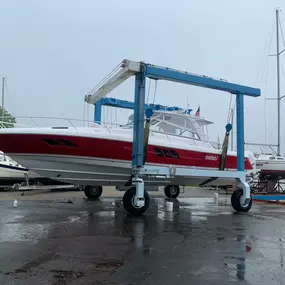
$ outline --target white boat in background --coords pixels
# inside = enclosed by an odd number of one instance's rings
[[[12,186],[16,183],[20,183],[27,180],[26,179],[26,178],[29,172],[27,168],[21,165],[17,162],[15,161],[7,155],[2,151],[0,151],[0,187],[2,188],[8,186],[6,187]],[[6,128],[7,123],[5,122],[4,121],[4,101],[5,81],[5,77],[3,77],[2,80],[2,104],[1,108],[2,112],[1,114],[0,128]]]
[[[28,169],[12,159],[7,155],[1,151],[0,152],[0,186],[12,186],[13,184],[25,181],[26,177],[28,173]]]
[[[278,176],[279,175],[281,176],[285,174],[285,157],[274,154],[259,154],[256,159],[256,169],[261,171],[262,174]]]

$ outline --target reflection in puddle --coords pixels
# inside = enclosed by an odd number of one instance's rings
[[[142,249],[143,247],[144,242],[145,228],[145,224],[143,220],[139,220],[132,224],[131,228],[133,240],[136,248],[138,249]]]
[[[168,211],[164,212],[165,211],[158,211],[157,217],[162,220],[173,221],[173,219],[176,213]]]
[[[197,211],[193,212],[190,214],[193,216],[208,216],[211,214],[209,212]]]
[[[222,211],[224,212],[219,212],[219,215],[230,215],[233,213],[230,211]]]
[[[242,262],[241,260],[240,263],[227,263],[226,266],[228,270],[229,278],[230,276],[229,281],[235,281],[237,280],[244,281],[245,279],[246,268],[245,263],[245,258]]]
[[[220,279],[220,269],[215,267],[207,266],[203,266],[205,267],[202,267],[198,270],[195,271],[189,270],[188,273],[198,276],[199,276],[211,273],[211,279]]]
[[[206,221],[207,219],[207,217],[197,216],[190,216],[191,221],[194,222]]]
[[[241,256],[234,256],[236,255],[230,256],[225,256],[226,261],[225,265],[231,278],[231,281],[236,280],[242,281],[246,280],[246,254],[252,251],[252,246],[251,242],[246,235],[238,235],[236,239],[239,245],[239,250],[240,248],[239,255]]]
[[[72,216],[68,218],[69,222],[72,222],[70,223],[74,222],[78,222],[82,219],[78,216]]]
[[[18,220],[23,218],[25,216],[21,215],[17,215],[18,214],[11,216],[12,215],[7,216],[6,214],[3,218],[3,215],[0,219],[1,223],[12,223],[17,221]]]
[[[23,224],[15,223],[13,224],[5,224],[1,226],[0,231],[1,231],[0,240],[1,242],[18,241],[33,241],[37,239],[41,239],[45,237],[47,237],[49,232],[52,227],[51,224]]]
[[[167,212],[162,211],[158,211],[157,217],[162,220],[169,221],[173,222],[176,217],[179,214],[175,212],[171,212],[165,211]],[[189,221],[195,222],[206,221],[207,219],[208,218],[202,215],[197,215],[190,213],[189,214]]]
[[[103,217],[115,217],[115,211],[102,211],[94,213],[94,215],[97,215]]]

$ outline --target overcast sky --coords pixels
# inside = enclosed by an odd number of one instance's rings
[[[1,7],[0,28],[0,75],[7,77],[8,92],[6,97],[5,107],[16,116],[38,116],[83,118],[84,95],[108,74],[124,58],[146,62],[220,78],[236,83],[262,88],[262,98],[246,98],[246,141],[265,143],[265,97],[276,97],[276,57],[268,57],[268,53],[276,53],[276,35],[273,29],[276,7],[285,8],[284,1],[270,0],[233,1],[223,0],[146,1],[134,1],[54,0],[45,1],[33,0],[0,0]],[[195,110],[201,105],[201,115],[214,122],[210,129],[211,139],[216,139],[218,133],[223,138],[229,105],[230,95],[226,93],[190,86],[166,82],[158,82],[155,103],[185,107],[188,99],[189,107]],[[277,101],[267,101],[267,143],[276,143]],[[122,99],[133,100],[134,87],[133,80],[129,80],[108,96]],[[281,64],[281,95],[285,95],[285,52],[280,56]],[[282,114],[282,152],[285,153],[285,114]],[[285,10],[279,14],[285,36]],[[90,106],[89,114],[91,119],[94,107]],[[271,47],[269,50],[270,35],[273,31]],[[280,49],[285,48],[280,37]],[[118,116],[124,116],[124,111],[118,111]],[[284,101],[280,110],[284,113]]]

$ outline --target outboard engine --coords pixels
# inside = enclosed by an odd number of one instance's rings
[[[247,181],[249,184],[255,180],[258,176],[259,175],[259,171],[256,167],[256,159],[254,153],[250,151],[245,151],[245,154],[248,158],[253,168],[254,169],[248,170],[247,171]]]

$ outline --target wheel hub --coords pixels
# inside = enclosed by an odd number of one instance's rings
[[[172,186],[170,188],[170,193],[172,196],[176,194],[177,192],[177,191],[176,187]]]
[[[90,189],[90,193],[93,195],[97,195],[99,193],[99,189],[97,187],[93,187]]]
[[[143,208],[141,206],[137,206],[135,203],[135,195],[134,195],[131,200],[131,203],[134,208],[139,208],[137,209]]]

